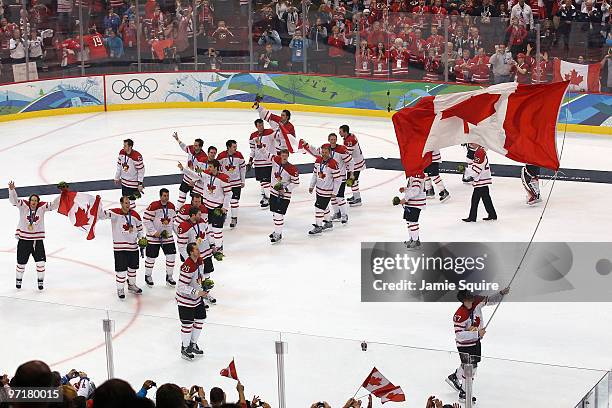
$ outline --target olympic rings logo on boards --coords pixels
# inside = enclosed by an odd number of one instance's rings
[[[127,83],[121,79],[114,81],[111,87],[112,91],[126,101],[129,101],[136,97],[141,100],[145,100],[149,98],[151,94],[155,92],[158,88],[158,84],[156,80],[152,78],[148,78],[142,82],[138,79],[134,78],[129,80]]]

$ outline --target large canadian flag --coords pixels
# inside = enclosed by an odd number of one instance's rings
[[[600,92],[600,73],[601,67],[600,63],[584,64],[573,63],[557,59],[554,59],[554,81],[569,81],[569,90],[579,92]]]
[[[560,167],[556,149],[556,123],[561,103],[569,82],[561,82],[552,84],[522,85],[515,83],[505,83],[474,91],[421,98],[414,106],[405,108],[394,114],[392,118],[400,151],[403,166],[408,176],[423,170],[431,161],[431,152],[447,147],[467,143],[476,143],[518,162],[531,164],[555,170]]]
[[[87,234],[87,240],[95,239],[95,228],[100,210],[100,195],[94,196],[89,194],[71,191],[67,189],[63,189],[61,195],[58,209],[58,213],[62,214],[68,217],[70,221],[74,226],[84,230]]]
[[[403,391],[400,387],[393,384],[385,377],[380,372],[375,366],[371,372],[362,384],[362,387],[369,391],[372,394],[381,399],[381,403],[392,401],[393,402],[400,402],[405,401],[405,395]]]

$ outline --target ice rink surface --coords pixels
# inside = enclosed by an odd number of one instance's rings
[[[110,224],[100,220],[94,241],[89,241],[60,214],[46,215],[47,275],[44,293],[36,290],[34,263],[28,263],[22,291],[14,289],[16,211],[7,200],[1,200],[0,267],[0,370],[12,373],[19,363],[39,357],[61,372],[74,368],[86,371],[100,383],[105,378],[106,364],[101,320],[108,315],[117,322],[114,341],[116,375],[138,386],[147,378],[187,385],[221,386],[230,390],[234,383],[217,375],[233,357],[249,395],[256,393],[269,402],[276,403],[276,361],[273,342],[281,338],[290,344],[286,359],[288,407],[304,407],[323,399],[338,407],[350,397],[374,365],[407,393],[407,402],[395,406],[422,407],[428,395],[436,395],[451,403],[456,397],[443,380],[457,366],[451,318],[458,305],[451,303],[360,303],[360,242],[365,241],[406,241],[407,231],[400,209],[389,204],[404,181],[403,172],[369,169],[360,177],[364,206],[350,209],[350,222],[318,237],[306,236],[314,219],[313,200],[306,190],[311,176],[303,174],[287,215],[282,243],[272,247],[268,240],[273,225],[270,212],[259,208],[259,185],[249,178],[242,196],[238,229],[225,231],[225,261],[216,263],[214,275],[218,305],[211,308],[200,342],[207,356],[191,364],[179,358],[179,328],[173,290],[163,286],[163,258],[157,259],[154,288],[145,287],[143,261],[137,278],[145,294],[121,301],[116,298]],[[136,148],[144,157],[147,176],[177,173],[176,163],[186,158],[171,136],[175,130],[186,143],[198,137],[223,151],[226,139],[236,139],[240,150],[248,156],[248,138],[257,114],[247,111],[189,109],[113,112],[27,120],[0,124],[0,160],[4,169],[0,183],[15,180],[18,187],[113,178],[117,153],[126,137],[134,139]],[[612,368],[611,303],[506,303],[500,307],[483,342],[483,358],[474,387],[481,407],[573,407],[604,373],[565,366],[604,370]],[[472,188],[462,183],[459,175],[442,174],[452,198],[445,204],[430,201],[420,220],[422,241],[529,241],[543,208],[524,205],[524,191],[518,178],[495,178],[491,194],[499,216],[498,222],[465,224],[460,220],[467,215]],[[535,241],[609,241],[612,218],[609,207],[612,185],[557,181]],[[295,112],[293,119],[298,137],[319,144],[341,125],[347,123],[359,139],[366,158],[400,157],[390,120],[341,116],[327,116]],[[567,133],[560,165],[566,168],[612,171],[612,138]],[[465,149],[458,147],[443,150],[444,160],[463,161]],[[116,206],[120,190],[100,191],[105,207]],[[160,187],[148,187],[137,210],[156,199]],[[312,157],[298,153],[291,156],[292,163],[310,163]],[[506,158],[491,152],[491,163],[512,164]],[[171,199],[176,201],[179,185],[171,185]],[[543,182],[543,198],[548,195],[552,182]],[[366,353],[359,348],[363,338],[371,345]],[[508,279],[516,265],[508,265]]]

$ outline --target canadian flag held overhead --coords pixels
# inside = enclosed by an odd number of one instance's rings
[[[569,82],[560,82],[551,84],[521,85],[514,83],[505,83],[474,91],[426,97],[420,99],[414,106],[405,108],[394,114],[392,118],[400,150],[401,160],[407,176],[423,170],[431,161],[431,152],[447,147],[467,143],[475,143],[521,163],[527,163],[555,170],[560,167],[556,149],[556,124],[561,103]]]
[[[75,226],[87,232],[87,240],[95,239],[95,229],[100,209],[100,195],[94,196],[89,194],[71,191],[67,189],[62,189],[58,211],[58,213],[62,214],[68,217],[71,223]]]
[[[239,381],[235,365],[234,359],[232,359],[232,360],[227,368],[223,369],[220,371],[220,375],[226,377],[231,378],[237,381]]]
[[[385,377],[380,372],[375,366],[361,386],[372,394],[381,399],[381,403],[392,401],[393,402],[400,402],[405,401],[405,395],[403,391],[400,387],[393,384]]]
[[[569,81],[569,91],[578,92],[600,92],[600,75],[601,65],[599,62],[591,64],[583,64],[573,63],[557,59],[554,59],[554,76],[553,80],[556,82],[563,81]]]

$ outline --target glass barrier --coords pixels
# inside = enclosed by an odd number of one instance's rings
[[[18,82],[32,79],[125,72],[154,72],[199,70],[252,71],[273,71],[418,81],[487,84],[516,79],[526,83],[552,80],[554,58],[580,63],[600,63],[608,51],[606,36],[612,36],[602,24],[587,14],[581,14],[571,22],[563,18],[563,10],[547,10],[549,18],[537,18],[544,12],[536,9],[534,21],[511,19],[505,6],[481,6],[470,9],[460,3],[451,1],[443,7],[437,0],[425,4],[373,2],[365,9],[336,2],[313,3],[309,2],[210,0],[180,0],[176,1],[138,0],[109,2],[111,9],[91,0],[26,3],[22,1],[5,6],[4,21],[0,35],[0,51],[3,62],[0,78],[1,83]],[[510,52],[515,63],[509,75],[505,65],[489,59],[497,54],[508,56]],[[24,68],[27,61],[35,64],[29,71]],[[526,54],[520,62],[519,54]]]
[[[578,405],[576,405],[576,408],[609,408],[612,403],[612,376],[610,372],[607,372],[595,386],[589,391]]]

